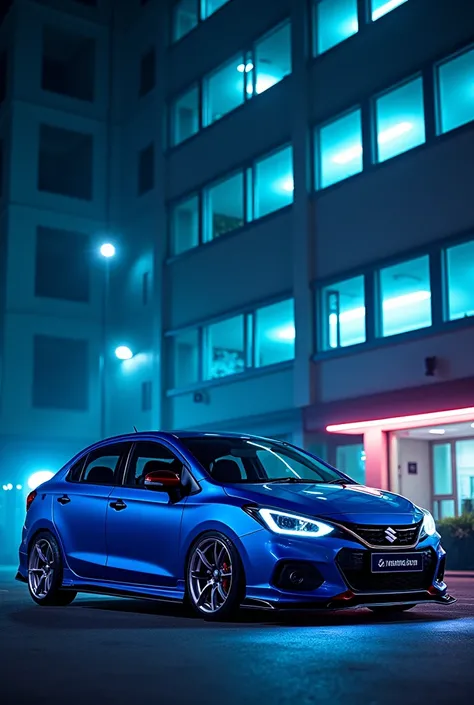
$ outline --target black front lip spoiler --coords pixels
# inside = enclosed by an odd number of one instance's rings
[[[327,602],[279,602],[256,599],[246,599],[242,604],[243,609],[257,609],[281,611],[289,610],[314,611],[330,611],[376,607],[411,606],[422,604],[430,604],[451,605],[455,603],[456,599],[448,594],[442,595],[434,595],[426,591],[413,592],[415,593],[387,594],[359,594],[345,595],[343,599],[339,596]]]

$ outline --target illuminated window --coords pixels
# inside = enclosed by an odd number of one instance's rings
[[[439,65],[437,72],[439,108],[439,122],[438,131],[442,133],[449,131],[474,120],[474,49],[469,50]]]
[[[317,183],[318,188],[324,188],[349,177],[362,171],[362,156],[363,152],[362,143],[361,111],[358,109],[343,116],[320,128],[317,132],[315,141],[316,149],[316,157],[315,162],[318,168]]]
[[[249,70],[252,64],[247,63],[246,69],[249,75],[246,89],[247,95],[260,94],[279,82],[286,76],[291,73],[291,33],[290,22],[285,23],[257,42],[255,46],[255,70]]]
[[[177,99],[172,106],[171,113],[171,142],[173,146],[182,142],[198,132],[199,128],[199,91],[197,86],[195,86]]]
[[[254,203],[254,217],[259,218],[293,203],[293,193],[294,189],[293,176],[292,147],[287,147],[258,161],[255,166]]]
[[[366,341],[364,277],[362,275],[328,286],[322,290],[322,318],[324,326],[323,333],[323,349],[327,350],[362,343]]]
[[[453,320],[467,317],[474,316],[474,240],[448,249],[446,253],[446,258],[448,285],[448,296],[449,320]]]
[[[229,2],[229,0],[201,0],[201,15],[202,19],[206,19],[216,12],[216,11]]]
[[[197,26],[199,17],[198,4],[198,0],[181,0],[173,7],[173,41],[177,41],[194,29]]]
[[[313,14],[315,44],[314,51],[316,55],[321,54],[356,33],[359,29],[358,22],[357,0],[315,0]]]
[[[371,16],[373,22],[377,20],[406,2],[408,0],[371,0]]]
[[[420,77],[383,95],[376,100],[376,113],[377,147],[378,161],[384,161],[413,148],[425,142],[425,128],[422,78]]]
[[[244,316],[240,315],[208,326],[203,329],[204,351],[204,379],[213,379],[227,376],[243,372],[246,366],[244,336]]]
[[[242,172],[206,189],[204,196],[204,241],[209,241],[242,226],[244,222],[244,177]]]
[[[255,365],[259,367],[278,363],[294,359],[295,347],[294,301],[291,299],[258,309],[255,314]]]
[[[244,58],[242,54],[236,56],[230,61],[215,72],[204,79],[203,89],[204,93],[203,113],[203,125],[207,126],[218,120],[241,105],[244,101],[245,92],[246,72],[245,67],[249,64],[244,62]]]
[[[199,331],[195,328],[194,330],[186,331],[177,335],[172,339],[173,351],[173,364],[174,372],[173,387],[180,388],[185,387],[197,382],[199,378]]]
[[[380,290],[382,309],[381,313],[382,333],[384,337],[431,326],[431,296],[429,266],[429,256],[424,256],[383,269],[380,272]]]
[[[199,200],[198,196],[194,196],[175,207],[171,214],[171,248],[172,254],[176,255],[199,245]]]

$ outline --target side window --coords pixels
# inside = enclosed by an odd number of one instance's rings
[[[83,482],[93,484],[97,484],[114,485],[120,481],[120,469],[122,465],[122,460],[125,459],[130,444],[117,444],[104,447],[91,452],[87,458],[81,480]]]
[[[126,485],[138,488],[143,487],[146,475],[151,472],[167,469],[180,474],[183,466],[181,461],[165,446],[156,442],[138,442],[135,447],[128,470],[126,480]]]
[[[65,479],[70,482],[79,482],[83,467],[84,466],[85,456],[82,456],[77,462],[72,465]]]

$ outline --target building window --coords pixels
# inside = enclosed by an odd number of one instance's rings
[[[244,63],[244,56],[241,54],[236,56],[225,65],[212,74],[205,77],[203,84],[203,125],[207,126],[218,120],[228,113],[234,110],[244,102],[246,77],[247,75],[246,67],[248,63]]]
[[[240,315],[208,326],[203,329],[204,351],[204,379],[209,380],[239,373],[244,371],[246,367],[244,333],[244,316]]]
[[[76,411],[87,411],[89,402],[88,397],[89,382],[88,345],[87,340],[76,340],[50,336],[38,335],[34,337],[33,352],[33,408],[39,408],[62,409]]]
[[[177,41],[194,29],[198,25],[199,15],[198,4],[199,0],[181,0],[173,7],[173,34],[172,32],[173,41]]]
[[[340,43],[349,37],[358,32],[359,27],[358,22],[357,0],[314,0],[313,8],[314,42],[314,54],[317,55],[321,54]]]
[[[474,120],[474,95],[473,86],[474,64],[474,49],[469,50],[450,59],[438,66],[437,72],[438,92],[438,132],[444,133]]]
[[[152,410],[152,381],[144,381],[141,385],[141,408],[142,412],[147,412]]]
[[[209,241],[243,226],[244,222],[244,177],[242,172],[206,189],[204,193],[204,242]]]
[[[171,251],[174,256],[199,245],[199,198],[197,195],[177,205],[173,210],[171,216]]]
[[[183,388],[198,382],[200,375],[199,333],[199,329],[193,329],[176,335],[172,340],[173,356],[172,354],[174,375],[173,376],[173,384],[175,388]]]
[[[38,182],[38,190],[61,195],[86,200],[92,200],[93,184],[93,137],[89,134],[85,134],[48,125],[41,125],[39,137]]]
[[[474,316],[474,240],[448,249],[446,252],[446,262],[448,286],[448,312],[449,320],[454,320]]]
[[[201,9],[202,7],[201,15],[203,20],[206,19],[216,12],[216,11],[229,2],[229,0],[201,0]]]
[[[381,334],[385,337],[413,330],[431,326],[432,321],[431,310],[431,295],[429,265],[429,258],[427,255],[380,270],[380,298],[382,306],[381,315]]]
[[[259,218],[285,207],[293,203],[294,184],[293,179],[293,160],[292,147],[288,146],[256,162],[254,169],[255,180],[254,187],[254,217]]]
[[[156,57],[154,47],[147,52],[147,53],[142,56],[140,64],[140,72],[139,95],[140,97],[144,96],[154,89],[156,77]]]
[[[90,276],[89,259],[89,237],[84,234],[38,226],[36,238],[35,279],[35,296],[85,303],[89,301],[89,280]]]
[[[360,275],[331,285],[324,288],[321,293],[323,330],[322,347],[326,350],[355,345],[366,341],[366,317],[364,283],[364,277]]]
[[[172,124],[171,125],[171,142],[173,146],[177,145],[197,133],[199,129],[199,88],[195,86],[177,99],[172,106],[171,115]]]
[[[409,150],[425,142],[425,128],[423,90],[422,78],[419,77],[386,93],[376,100],[377,159],[379,161],[384,161]]]
[[[245,68],[249,78],[246,89],[247,95],[260,94],[279,82],[292,71],[291,56],[291,31],[290,22],[287,21],[257,42],[254,51],[255,65],[247,63]],[[249,66],[255,69],[249,71]]]
[[[381,17],[390,12],[399,6],[405,3],[408,0],[371,0],[371,17],[372,21],[376,21]]]
[[[315,144],[316,148],[316,156],[315,161],[318,171],[316,182],[318,188],[322,189],[362,171],[363,166],[362,157],[363,153],[362,142],[361,111],[357,109],[319,128],[316,134]]]
[[[55,27],[45,27],[43,31],[42,76],[42,89],[51,92],[77,99],[92,102],[94,98],[95,78],[95,39],[81,36]]]
[[[254,362],[257,367],[280,363],[294,359],[295,351],[294,299],[290,299],[258,309],[255,313],[255,355]]]
[[[154,145],[151,144],[140,151],[138,158],[138,183],[137,188],[139,197],[153,189],[154,185]]]

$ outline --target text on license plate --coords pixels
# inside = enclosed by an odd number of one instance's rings
[[[385,572],[414,572],[423,570],[423,553],[399,553],[393,554],[385,553],[371,554],[371,570],[376,573]]]

